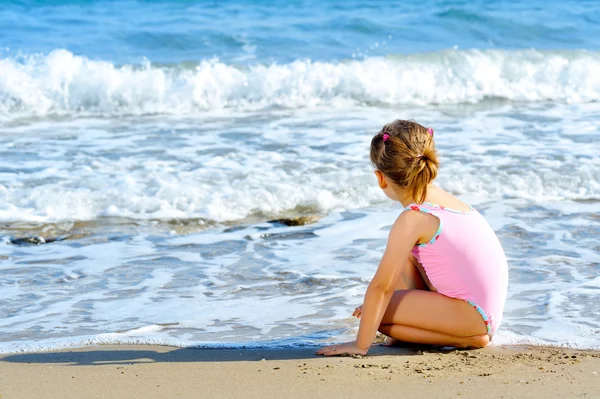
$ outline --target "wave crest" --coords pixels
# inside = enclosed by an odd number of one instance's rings
[[[0,118],[6,119],[33,116],[95,114],[110,115],[176,114],[187,115],[219,109],[254,110],[273,108],[299,108],[319,106],[376,105],[413,105],[475,103],[491,98],[530,102],[542,101],[591,102],[600,100],[600,75],[593,72],[600,69],[600,53],[580,51],[544,52],[539,51],[457,50],[408,56],[394,56],[332,63],[300,60],[287,64],[276,64],[242,67],[225,64],[215,59],[201,61],[195,68],[184,65],[157,66],[147,62],[139,66],[129,65],[117,66],[109,62],[92,60],[63,50],[54,50],[50,54],[0,59]]]

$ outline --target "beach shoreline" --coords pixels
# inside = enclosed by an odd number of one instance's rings
[[[60,351],[0,355],[0,398],[60,397],[65,398],[125,397],[132,398],[165,397],[243,397],[247,398],[346,397],[372,397],[376,395],[415,395],[431,397],[479,397],[482,393],[489,397],[522,398],[559,397],[597,397],[600,393],[600,352],[551,347],[490,347],[478,350],[434,350],[423,347],[392,348],[374,347],[368,356],[362,358],[340,357],[325,358],[314,355],[316,348],[272,349],[205,349],[144,345],[103,345]]]

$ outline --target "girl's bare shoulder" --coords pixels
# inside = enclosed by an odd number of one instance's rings
[[[439,187],[435,186],[430,189],[428,193],[426,201],[447,208],[455,210],[462,212],[469,212],[471,208],[469,204],[468,204],[451,194]]]

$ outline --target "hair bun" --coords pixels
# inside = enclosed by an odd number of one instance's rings
[[[427,185],[436,178],[438,163],[432,129],[428,129],[413,121],[397,120],[384,126],[382,130],[374,136],[371,142],[370,157],[374,166],[399,187],[405,187],[416,202],[423,202],[427,194]],[[390,140],[393,135],[394,140]]]

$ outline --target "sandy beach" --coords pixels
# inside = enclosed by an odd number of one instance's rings
[[[440,351],[421,348],[373,348],[369,356],[362,358],[324,358],[314,356],[314,349],[186,349],[158,346],[121,345],[91,347],[66,351],[4,355],[0,359],[0,398],[159,398],[170,397],[193,398],[226,398],[230,397],[259,398],[309,398],[337,397],[352,398],[413,396],[438,398],[455,397],[530,398],[600,398],[600,352],[553,348],[495,347],[471,351]]]

